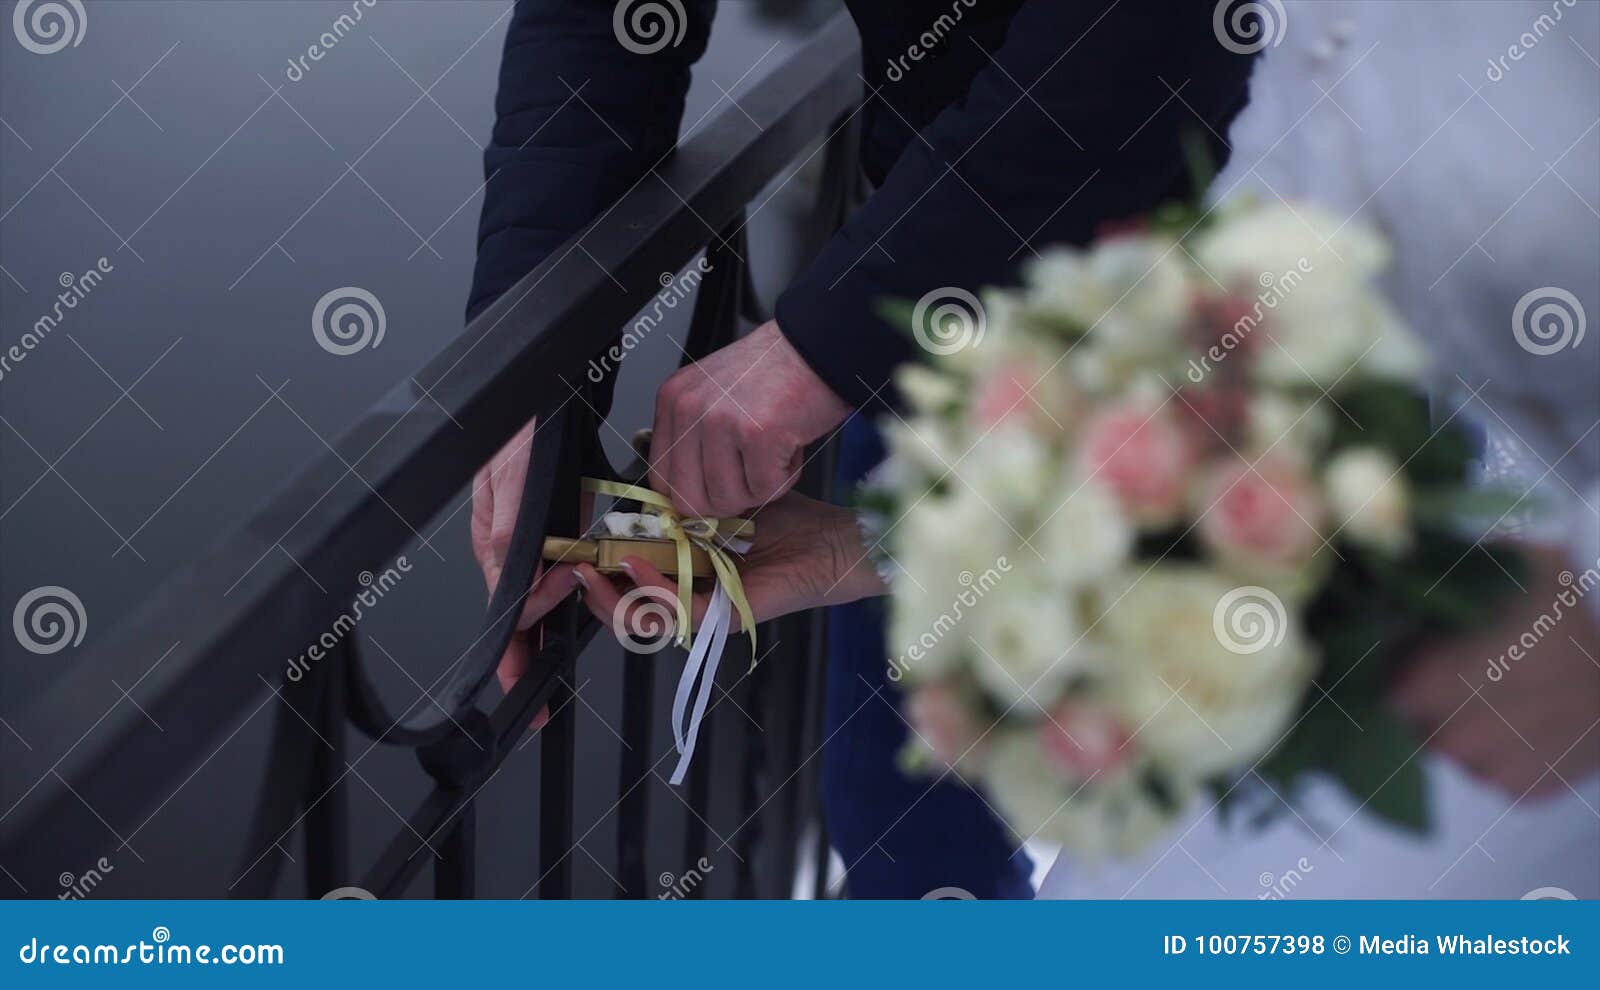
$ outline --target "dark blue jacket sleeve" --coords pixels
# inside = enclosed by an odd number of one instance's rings
[[[508,30],[500,73],[493,136],[485,154],[486,187],[478,237],[477,262],[467,312],[469,320],[609,207],[672,149],[678,136],[692,65],[705,51],[716,0],[682,0],[688,22],[666,24],[644,25],[645,30],[666,29],[675,40],[654,51],[633,51],[619,41],[614,0],[517,0]],[[654,42],[633,47],[649,50]]]
[[[876,314],[886,298],[913,300],[946,285],[975,290],[1014,282],[1019,265],[1045,246],[1089,241],[1099,224],[1144,213],[1186,190],[1187,172],[1181,141],[1189,130],[1212,142],[1217,159],[1226,151],[1219,136],[1246,100],[1251,59],[1223,49],[1212,32],[1210,3],[1094,3],[1029,0],[1014,17],[1004,42],[961,100],[947,108],[909,144],[871,200],[829,244],[815,263],[777,302],[779,327],[808,363],[839,396],[857,407],[868,403],[897,364],[915,357],[909,336]],[[884,101],[892,115],[898,87],[916,85],[916,67],[869,98]],[[891,387],[877,401],[896,404]]]

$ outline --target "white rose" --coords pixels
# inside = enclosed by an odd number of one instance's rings
[[[913,362],[901,366],[895,373],[895,382],[901,394],[914,411],[921,414],[938,414],[962,398],[962,387],[955,378],[920,363]]]
[[[1054,702],[1073,675],[1082,669],[1094,652],[1084,636],[1084,622],[1074,595],[1052,583],[1036,566],[1018,563],[997,587],[988,593],[970,623],[970,641],[963,638],[976,679],[1004,707],[1015,706],[1020,717],[1037,716]]]
[[[1091,479],[1083,482],[1068,481],[1056,488],[1066,496],[1055,506],[1046,505],[1045,510],[1055,513],[1041,524],[1038,537],[1031,539],[1048,560],[1046,568],[1054,578],[1066,584],[1077,584],[1099,580],[1121,568],[1127,561],[1135,540],[1135,529],[1123,512],[1115,495],[1101,482]],[[1053,503],[1059,496],[1053,490],[1046,500]]]
[[[1032,527],[1025,527],[1026,518],[1036,513],[1044,495],[1053,489],[1058,470],[1057,459],[1025,421],[1008,421],[977,440],[968,454],[955,468],[948,480],[954,487],[969,487],[993,513],[1002,517],[1024,537]]]
[[[1182,327],[1190,312],[1191,288],[1187,270],[1176,256],[1172,242],[1149,236],[1126,236],[1101,242],[1087,252],[1073,249],[1054,250],[1037,259],[1027,268],[1029,310],[1043,317],[1066,322],[1089,333],[1089,344],[1109,363],[1120,370],[1167,363],[1180,346]]]
[[[1247,415],[1247,452],[1252,460],[1270,451],[1289,454],[1299,463],[1312,461],[1328,439],[1333,425],[1330,412],[1323,404],[1319,395],[1308,398],[1295,398],[1273,389],[1256,393],[1250,400]]]
[[[1390,259],[1387,245],[1377,233],[1360,223],[1345,221],[1318,206],[1302,203],[1291,205],[1279,201],[1221,210],[1221,219],[1197,239],[1192,250],[1200,265],[1221,283],[1258,287],[1263,272],[1279,278],[1292,271],[1325,272],[1342,282],[1363,280],[1380,272]]]
[[[956,666],[969,647],[965,632],[954,629],[956,623],[964,624],[971,609],[961,603],[962,594],[969,590],[961,575],[985,575],[1001,566],[1001,560],[1014,548],[1015,538],[998,517],[968,490],[945,496],[930,496],[913,505],[890,531],[885,545],[898,569],[891,586],[892,602],[888,646],[893,657],[905,656],[915,680],[944,674]]]
[[[1258,351],[1256,371],[1264,382],[1288,386],[1335,382],[1358,364],[1377,374],[1409,376],[1419,367],[1418,353],[1407,329],[1369,284],[1389,258],[1384,240],[1359,223],[1347,223],[1316,207],[1280,203],[1235,211],[1197,240],[1194,253],[1202,269],[1235,293],[1253,296],[1269,339]]]
[[[1325,478],[1328,500],[1343,532],[1356,542],[1364,543],[1389,553],[1401,553],[1410,546],[1412,535],[1409,491],[1399,467],[1390,455],[1375,448],[1356,448],[1340,452],[1328,466]]]
[[[1169,792],[1166,800],[1158,799],[1145,782],[1147,775],[1156,772],[1146,765],[1128,765],[1082,782],[1062,777],[1039,742],[1039,734],[1027,728],[1005,728],[994,733],[982,779],[999,810],[1018,837],[1059,844],[1084,861],[1135,854],[1166,833],[1197,791],[1194,784],[1162,776]]]
[[[1126,724],[1140,727],[1133,744],[1165,765],[1201,777],[1252,764],[1282,737],[1314,671],[1312,653],[1302,634],[1298,615],[1273,595],[1242,593],[1216,572],[1194,565],[1162,564],[1132,579],[1125,592],[1110,604],[1100,626],[1115,661],[1108,664],[1103,685],[1108,699]]]
[[[946,421],[926,416],[919,416],[906,420],[896,418],[882,423],[883,436],[891,459],[897,462],[896,472],[904,478],[920,474],[929,482],[946,477],[962,452],[962,446],[955,427]]]

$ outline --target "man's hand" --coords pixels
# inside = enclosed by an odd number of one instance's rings
[[[804,447],[842,422],[851,409],[822,382],[783,336],[776,323],[770,321],[746,337],[673,374],[658,391],[650,459],[652,487],[671,499],[678,513],[696,516],[731,516],[767,502],[787,492],[799,478]]]
[[[1530,550],[1532,578],[1526,595],[1516,593],[1512,604],[1487,626],[1469,635],[1427,644],[1393,691],[1391,701],[1415,723],[1431,748],[1456,760],[1478,779],[1498,787],[1515,800],[1531,790],[1534,795],[1564,792],[1569,782],[1600,766],[1600,630],[1586,601],[1577,602],[1528,650],[1526,644],[1553,614],[1558,595],[1574,591],[1559,581],[1558,574],[1573,571],[1562,551]],[[1513,644],[1524,650],[1518,660],[1507,656]]]

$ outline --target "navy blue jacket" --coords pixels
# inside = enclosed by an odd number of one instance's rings
[[[1087,242],[1104,221],[1131,218],[1190,191],[1183,139],[1193,133],[1209,141],[1219,166],[1227,150],[1220,137],[1246,101],[1250,60],[1217,42],[1210,0],[846,0],[862,35],[866,104],[863,166],[879,190],[776,303],[780,329],[825,382],[853,406],[865,404],[898,364],[914,357],[911,339],[877,315],[883,299],[915,299],[935,288],[1008,285],[1034,248]],[[509,29],[496,102],[497,120],[485,159],[487,183],[469,317],[482,309],[627,191],[677,140],[692,66],[705,49],[717,0],[681,0],[689,19],[682,42],[649,55],[634,54],[619,44],[613,29],[614,0],[518,0]],[[936,45],[918,61],[907,54],[938,22]]]

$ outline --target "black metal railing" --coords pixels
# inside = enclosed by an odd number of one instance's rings
[[[240,528],[159,588],[83,662],[68,670],[21,715],[22,727],[82,724],[82,701],[106,682],[137,685],[140,704],[116,703],[16,803],[0,825],[0,862],[28,890],[50,890],[61,863],[92,862],[118,827],[164,805],[266,686],[281,695],[251,834],[242,838],[233,896],[271,896],[283,856],[259,854],[301,830],[307,896],[357,884],[379,897],[402,895],[430,862],[437,897],[474,896],[477,793],[525,737],[534,714],[548,705],[554,718],[540,733],[539,897],[571,897],[575,755],[573,665],[598,626],[572,602],[550,614],[526,676],[488,713],[475,704],[511,631],[544,535],[577,531],[579,474],[608,470],[582,383],[586,364],[612,342],[595,327],[622,327],[660,288],[656,274],[680,270],[704,249],[711,263],[697,295],[685,361],[724,345],[755,310],[744,239],[747,204],[822,137],[827,151],[808,251],[843,221],[855,198],[859,46],[852,25],[840,14],[723,112],[714,115],[585,232],[507,292]],[[281,664],[336,623],[360,588],[355,576],[380,570],[519,428],[535,415],[540,420],[517,531],[481,633],[456,662],[407,711],[391,714],[366,679],[353,636],[346,636],[296,681],[285,680]],[[718,787],[733,795],[736,896],[787,896],[803,836],[821,834],[814,798],[821,684],[821,618],[797,615],[763,630],[763,642],[779,644],[752,674],[727,687],[743,716],[710,718],[683,797],[689,806],[683,863],[707,854],[709,808]],[[655,657],[624,655],[614,880],[623,896],[647,896]],[[351,725],[375,743],[414,748],[433,787],[370,865],[351,863],[346,786]],[[815,491],[827,486],[826,456],[812,460],[805,483]]]

